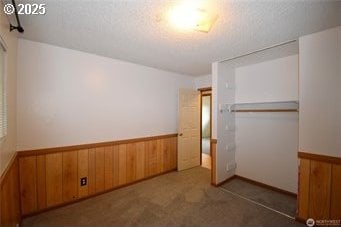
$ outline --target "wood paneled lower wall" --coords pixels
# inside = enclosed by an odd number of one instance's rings
[[[65,204],[95,195],[163,173],[176,169],[177,165],[177,134],[113,142],[85,145],[20,152],[18,154],[20,186],[21,211],[24,216]],[[81,178],[87,178],[87,185],[81,186],[80,182]]]
[[[211,139],[210,143],[211,155],[211,184],[217,186],[216,165],[216,151],[217,143],[217,139]]]
[[[15,154],[7,168],[1,177],[0,186],[0,226],[11,226],[13,227],[20,223],[21,216],[20,212],[19,191],[19,181],[18,166],[18,162]]]
[[[303,220],[310,218],[317,220],[324,220],[326,219],[341,220],[341,158],[319,155],[303,152],[299,152],[298,156],[300,160],[299,171],[298,209],[298,219]]]

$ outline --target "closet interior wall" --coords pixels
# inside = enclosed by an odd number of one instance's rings
[[[298,100],[298,42],[291,42],[286,44],[264,50],[242,57],[227,61],[213,63],[212,72],[213,108],[217,108],[213,112],[217,118],[213,125],[213,134],[217,139],[217,183],[221,182],[236,174],[277,188],[296,193],[297,189],[297,160],[298,138],[298,112],[292,112],[282,113],[274,112],[254,113],[250,112],[242,113],[234,113],[227,111],[228,104],[245,102],[252,103],[276,101],[288,101]],[[285,73],[280,73],[284,69]]]

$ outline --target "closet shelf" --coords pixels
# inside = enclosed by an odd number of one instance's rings
[[[298,109],[247,109],[243,110],[233,110],[229,112],[298,112]]]
[[[265,102],[245,103],[236,103],[228,104],[227,107],[228,112],[298,112],[299,110],[299,102],[297,101],[278,101],[276,102]]]

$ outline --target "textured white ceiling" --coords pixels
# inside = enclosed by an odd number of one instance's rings
[[[21,37],[31,40],[83,51],[162,69],[196,76],[210,73],[212,62],[232,57],[308,34],[339,25],[341,25],[341,1],[288,0],[256,1],[243,1],[211,0],[218,10],[219,17],[212,30],[208,33],[177,31],[169,24],[164,15],[178,1],[172,0],[94,0],[90,1],[86,0],[23,0],[20,2],[46,3],[46,15],[42,16],[33,15],[21,17],[25,32]]]

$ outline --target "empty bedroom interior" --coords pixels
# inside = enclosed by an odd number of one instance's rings
[[[231,226],[341,226],[341,1],[305,0],[270,1],[186,0],[147,1],[100,0],[96,1],[10,0],[1,0],[0,17],[0,226]]]

